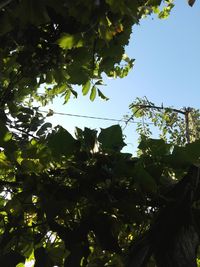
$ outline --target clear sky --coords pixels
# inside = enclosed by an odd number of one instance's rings
[[[71,99],[66,105],[62,105],[63,101],[58,99],[49,107],[55,111],[91,116],[106,117],[120,119],[129,112],[129,105],[134,101],[136,97],[142,97],[146,96],[150,101],[158,105],[162,103],[166,106],[172,106],[179,108],[188,106],[198,108],[200,108],[200,1],[197,0],[192,8],[188,6],[186,0],[175,0],[176,5],[168,19],[164,20],[160,20],[155,17],[150,17],[142,20],[140,25],[134,27],[129,46],[125,49],[128,56],[137,60],[133,69],[126,78],[120,79],[105,79],[106,86],[101,88],[104,93],[110,99],[107,102],[97,98],[94,102],[90,101],[88,96],[84,97],[80,94],[78,99]],[[73,133],[75,126],[82,128],[86,127],[99,129],[104,128],[116,123],[97,120],[87,119],[64,116],[54,115],[48,119],[55,125],[60,124],[72,133]],[[128,125],[123,133],[128,137],[125,140],[128,144],[126,151],[135,152],[137,145],[137,138],[135,134],[135,125]]]

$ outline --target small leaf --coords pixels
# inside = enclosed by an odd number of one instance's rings
[[[194,4],[196,0],[188,0],[188,4],[192,7]]]
[[[96,97],[96,88],[97,87],[93,86],[91,91],[90,98],[91,102],[92,100],[93,102]]]
[[[100,98],[107,101],[108,100],[110,99],[108,98],[98,89],[98,94]]]
[[[82,91],[83,95],[87,95],[89,91],[91,84],[89,80],[83,85]]]
[[[102,79],[100,79],[96,81],[95,84],[96,85],[105,85]]]
[[[71,89],[70,90],[72,94],[73,94],[76,99],[78,95],[78,94],[75,90]]]
[[[9,131],[8,129],[3,122],[0,121],[0,145],[3,146],[4,146],[4,143],[10,141],[12,139],[12,135]]]
[[[83,41],[82,41],[80,36],[78,35],[73,35],[65,33],[62,37],[57,40],[58,45],[63,49],[72,49],[73,47],[75,48],[83,46]]]
[[[22,263],[20,263],[15,266],[17,267],[24,267],[26,266]]]
[[[71,90],[67,90],[66,95],[65,93],[64,101],[65,99],[64,104],[65,104],[69,101],[71,94]]]

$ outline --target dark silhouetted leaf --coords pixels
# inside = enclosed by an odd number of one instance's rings
[[[98,137],[98,140],[101,144],[102,149],[105,150],[112,150],[119,151],[126,145],[123,140],[123,137],[121,127],[118,125],[113,125],[109,127],[104,129],[101,129],[101,131]]]

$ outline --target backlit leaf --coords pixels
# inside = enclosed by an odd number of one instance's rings
[[[73,35],[66,33],[60,38],[59,38],[57,42],[59,46],[63,49],[72,49],[73,47],[76,48],[74,47],[79,47],[83,46],[83,39],[82,41],[81,36],[77,35]]]
[[[77,142],[68,131],[63,128],[64,127],[59,126],[58,128],[57,126],[57,132],[55,132],[49,135],[47,140],[49,148],[51,149],[52,153],[55,157],[59,157],[63,155],[68,156],[72,155],[75,152],[77,148]]]
[[[83,85],[82,91],[83,95],[87,95],[88,91],[89,92],[91,84],[92,83],[88,80],[86,83],[86,84]]]
[[[91,90],[90,99],[92,101],[94,101],[96,97],[96,90],[97,90],[95,86],[93,86]]]
[[[118,125],[113,125],[109,127],[104,129],[101,129],[101,131],[98,137],[98,140],[101,144],[102,149],[105,150],[112,150],[119,151],[126,145],[123,140],[122,130],[120,126]]]

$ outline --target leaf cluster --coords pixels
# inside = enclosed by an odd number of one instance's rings
[[[184,147],[172,146],[163,140],[149,139],[142,139],[139,148],[141,152],[137,158],[121,151],[125,145],[122,130],[118,124],[98,131],[87,128],[83,130],[77,127],[75,138],[66,130],[60,126],[54,128],[44,122],[41,114],[31,108],[19,106],[12,114],[17,119],[11,123],[16,123],[19,131],[11,130],[8,120],[6,124],[1,121],[1,133],[0,140],[1,148],[0,157],[1,175],[0,184],[1,188],[0,209],[0,225],[1,237],[0,244],[1,252],[0,261],[5,267],[7,261],[10,266],[22,266],[25,261],[35,260],[35,266],[97,266],[102,265],[125,266],[125,259],[132,241],[150,228],[158,213],[167,205],[177,203],[180,190],[174,194],[174,187],[183,177],[191,164],[198,163],[200,155],[200,145],[199,140]],[[193,202],[198,213],[198,204],[199,198],[197,194]],[[35,125],[31,130],[27,128],[35,118]],[[24,124],[19,124],[18,120],[23,121]]]
[[[97,1],[89,0],[70,1],[40,0],[23,0],[17,1],[3,1],[0,5],[0,41],[1,45],[0,54],[0,66],[1,70],[0,83],[0,95],[1,101],[0,106],[2,107],[9,102],[21,101],[26,95],[31,95],[45,104],[58,94],[62,94],[67,102],[71,95],[77,96],[77,92],[71,87],[74,85],[83,85],[83,95],[91,89],[90,99],[94,100],[97,91],[100,98],[105,98],[101,91],[97,90],[95,85],[90,88],[89,83],[96,83],[102,80],[102,73],[112,77],[123,77],[127,75],[129,71],[133,66],[133,61],[123,54],[125,54],[125,46],[128,44],[133,25],[137,24],[144,14],[153,12],[156,7],[160,5],[161,1],[141,1],[121,0],[117,2],[110,0]],[[45,96],[41,97],[38,93],[38,87],[45,86]],[[171,5],[171,1],[166,1],[166,6]]]

